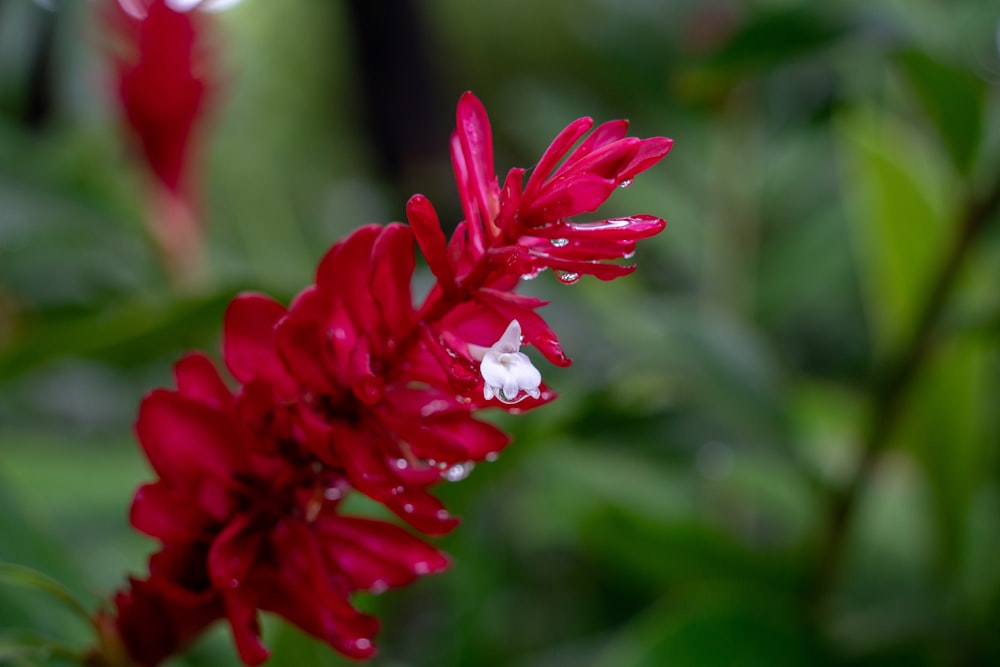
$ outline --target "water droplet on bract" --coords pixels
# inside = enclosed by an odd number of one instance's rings
[[[618,187],[623,189],[627,188],[632,185],[633,181],[634,180],[630,178],[624,180],[620,182]]]
[[[408,503],[403,506],[403,511],[406,513],[411,513],[414,511],[414,507],[412,504]]]
[[[530,272],[522,274],[521,277],[522,280],[529,281],[537,278],[540,273],[544,270],[544,266],[539,268],[535,269]]]
[[[372,644],[370,640],[366,638],[358,638],[354,643],[356,648],[360,650],[367,650],[371,648]]]
[[[557,278],[562,284],[571,285],[579,282],[581,276],[577,273],[573,272],[556,272]]]
[[[418,562],[413,565],[413,570],[416,574],[421,575],[425,575],[430,573],[431,569],[428,563],[424,562]]]
[[[634,257],[636,253],[635,254],[635,250],[634,250],[627,252],[621,256],[625,259],[630,259]]]
[[[336,487],[332,487],[324,490],[324,499],[332,501],[337,500],[342,497],[342,493],[340,489]]]
[[[229,580],[228,585],[231,588],[238,588],[240,584],[238,580],[234,578],[234,579]]]
[[[499,457],[499,452],[490,452],[485,456],[485,460],[488,462],[495,462]]]
[[[564,247],[569,244],[569,240],[565,238],[556,238],[550,240],[551,245],[558,248]]]
[[[442,476],[448,481],[453,482],[457,482],[467,478],[474,468],[474,464],[471,461],[466,463],[458,463],[453,465],[443,472]]]
[[[378,579],[372,583],[368,589],[369,594],[378,595],[386,591],[389,587],[388,583],[382,579]]]
[[[409,465],[407,460],[401,458],[395,460],[394,464],[397,469],[402,470],[406,469]]]
[[[391,494],[393,495],[397,495],[401,493],[405,490],[403,486],[400,485],[395,487],[391,490]]]

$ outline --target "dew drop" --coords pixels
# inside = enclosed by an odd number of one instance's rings
[[[332,501],[337,500],[342,497],[342,493],[340,489],[336,487],[329,487],[324,492],[324,499]]]
[[[240,585],[238,580],[234,578],[229,580],[228,585],[229,587],[234,589],[239,587],[239,585]]]
[[[490,452],[485,456],[485,460],[488,462],[494,462],[498,460],[499,456],[499,452]]]
[[[522,280],[529,281],[537,278],[540,273],[544,270],[544,267],[541,267],[534,269],[530,272],[522,274],[521,277]]]
[[[577,273],[573,272],[556,272],[557,278],[562,284],[571,285],[579,282],[581,276]]]
[[[444,521],[450,518],[450,515],[448,511],[443,508],[436,513],[436,517],[440,520]]]
[[[569,240],[565,238],[555,238],[550,240],[551,245],[558,248],[564,247],[569,244]]]
[[[414,511],[414,507],[411,503],[406,503],[403,507],[404,512],[407,513],[411,513]]]
[[[636,254],[634,250],[627,252],[621,256],[625,259],[629,259],[633,258]]]
[[[632,185],[633,181],[633,179],[629,178],[630,179],[625,179],[619,183],[618,187],[623,189],[627,188]]]
[[[391,490],[391,494],[394,495],[398,495],[404,491],[404,487],[400,485],[395,487]]]
[[[368,589],[369,594],[378,595],[386,591],[389,587],[388,583],[383,579],[378,579],[372,583]]]
[[[414,563],[413,568],[414,573],[420,575],[424,575],[429,574],[431,570],[430,565],[426,562],[421,562]]]
[[[406,469],[409,465],[407,460],[401,458],[395,460],[394,464],[397,469],[402,470]]]
[[[453,465],[443,472],[442,475],[447,481],[453,482],[457,482],[467,478],[474,468],[474,465],[471,461],[466,463],[458,463]]]
[[[372,644],[370,640],[366,638],[359,638],[354,642],[355,646],[358,650],[367,650],[371,648]]]

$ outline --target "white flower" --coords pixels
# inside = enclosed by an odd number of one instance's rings
[[[489,348],[484,350],[480,367],[480,371],[484,380],[484,398],[489,400],[495,397],[502,402],[510,404],[519,402],[530,396],[537,399],[540,395],[541,375],[524,353],[519,352],[521,341],[521,328],[518,320],[512,320],[499,340]]]

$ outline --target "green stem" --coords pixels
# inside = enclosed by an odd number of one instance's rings
[[[908,393],[928,357],[938,325],[957,283],[962,269],[972,250],[1000,207],[1000,180],[985,197],[971,202],[963,211],[959,233],[931,288],[909,337],[896,356],[891,358],[876,377],[871,389],[871,410],[864,432],[861,452],[849,482],[835,493],[828,509],[823,541],[820,549],[811,600],[816,607],[823,605],[834,587],[841,568],[850,527],[860,498],[866,488],[880,457],[896,428]]]

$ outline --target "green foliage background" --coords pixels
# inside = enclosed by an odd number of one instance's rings
[[[0,559],[44,570],[94,607],[143,563],[153,544],[128,529],[127,509],[134,487],[150,477],[130,433],[141,394],[170,382],[169,365],[192,346],[216,352],[224,304],[239,289],[262,289],[287,300],[306,284],[326,247],[359,224],[402,219],[407,195],[421,190],[453,221],[460,211],[449,173],[446,141],[454,101],[468,88],[484,100],[494,125],[499,169],[531,165],[557,131],[579,115],[631,118],[633,134],[674,136],[673,154],[603,208],[607,214],[649,212],[668,218],[667,232],[639,246],[637,273],[619,282],[562,286],[545,274],[525,288],[552,301],[545,314],[576,363],[542,373],[562,397],[546,409],[503,421],[518,440],[499,460],[440,490],[465,523],[439,544],[455,558],[450,572],[359,603],[384,618],[376,666],[651,667],[670,665],[1000,665],[1000,356],[1000,233],[997,222],[1000,173],[998,14],[991,3],[881,2],[522,0],[493,3],[433,0],[417,4],[441,117],[426,139],[431,148],[387,181],[367,135],[351,24],[345,3],[250,0],[219,16],[224,88],[203,137],[201,170],[212,278],[200,291],[172,290],[142,223],[145,178],[118,133],[93,2],[59,3],[51,73],[52,114],[42,126],[24,122],[44,10],[26,0],[0,1]],[[87,644],[86,627],[38,592],[4,587],[0,589],[0,664],[30,664],[38,658],[6,648],[29,639],[26,629],[79,647]],[[346,662],[278,622],[267,622],[273,665],[340,665]],[[175,665],[237,664],[221,627]]]

